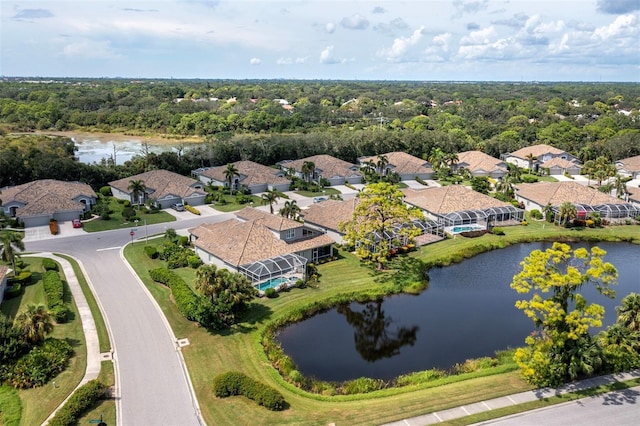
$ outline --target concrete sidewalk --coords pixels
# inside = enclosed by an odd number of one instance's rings
[[[101,369],[101,361],[112,359],[112,353],[100,354],[99,341],[95,322],[87,301],[70,262],[65,259],[50,253],[37,253],[30,255],[25,255],[25,257],[43,257],[52,259],[59,263],[64,274],[78,311],[81,321],[85,339],[87,354],[87,358],[85,374],[81,381],[72,393],[81,386],[89,381],[97,378]],[[47,424],[55,414],[67,401],[71,395],[70,394],[43,423]]]
[[[408,426],[429,425],[460,418],[505,407],[518,405],[524,403],[543,399],[568,393],[575,392],[613,383],[626,381],[640,377],[640,370],[634,370],[630,372],[596,377],[567,384],[558,388],[544,388],[520,393],[478,402],[464,406],[457,407],[397,421],[392,423],[388,423],[384,426]]]

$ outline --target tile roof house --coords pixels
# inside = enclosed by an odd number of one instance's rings
[[[578,164],[581,162],[574,156],[564,151],[549,145],[543,144],[539,144],[520,149],[514,152],[503,154],[500,158],[504,158],[507,162],[515,164],[519,167],[524,168],[532,167],[536,171],[541,167],[547,167],[545,164],[554,158],[557,158]],[[527,158],[531,153],[535,158],[531,165],[529,159]]]
[[[361,157],[357,159],[361,166],[369,162],[377,163],[380,156],[385,156],[388,162],[384,174],[391,172],[397,173],[401,178],[401,180],[413,180],[417,177],[421,179],[429,179],[433,176],[434,172],[430,164],[426,161],[419,158],[403,152],[391,152],[377,156]]]
[[[470,224],[486,225],[487,220],[503,225],[516,224],[522,220],[524,212],[510,204],[480,193],[461,185],[450,185],[446,186],[416,190],[407,188],[402,190],[405,195],[405,202],[421,209],[432,219],[442,223],[446,226],[454,226]]]
[[[90,211],[92,206],[96,203],[97,195],[88,184],[77,182],[68,182],[49,179],[45,180],[39,180],[7,188],[3,188],[0,197],[5,215],[18,218],[24,223],[25,227],[40,226],[47,225],[51,218],[61,222],[76,219],[86,212]]]
[[[278,275],[272,271],[256,273],[257,266],[273,264],[280,267],[282,273],[305,273],[292,267],[288,268],[284,264],[306,265],[306,261],[316,261],[322,258],[332,256],[333,239],[323,232],[308,227],[301,223],[249,207],[236,212],[236,218],[213,224],[204,224],[189,230],[196,252],[203,261],[243,273],[255,282]]]
[[[287,169],[294,170],[297,177],[303,178],[302,168],[305,162],[313,162],[315,166],[315,170],[311,180],[317,182],[320,178],[328,179],[331,186],[336,185],[342,185],[346,183],[355,184],[361,183],[363,177],[357,165],[353,164],[326,154],[322,154],[292,161],[284,161],[279,163],[282,169]]]
[[[338,243],[343,243],[342,238],[343,234],[339,229],[339,224],[351,220],[359,199],[354,197],[353,199],[341,201],[330,199],[319,203],[315,203],[300,212],[300,215],[306,225],[325,231]]]
[[[283,192],[289,190],[290,185],[290,181],[285,177],[285,173],[281,170],[265,166],[251,161],[246,160],[232,163],[238,171],[238,176],[234,177],[232,184],[234,190],[244,187],[248,188],[252,194],[263,192],[273,189]],[[228,183],[225,173],[227,165],[222,166],[203,168],[192,171],[192,175],[196,177],[205,184],[209,184],[225,187]]]
[[[508,171],[508,167],[506,162],[502,161],[480,151],[466,151],[458,154],[458,161],[455,167],[456,171],[462,168],[469,170],[474,177],[484,176],[499,179],[503,177]]]
[[[194,206],[203,204],[207,194],[203,187],[203,183],[191,178],[183,176],[179,174],[165,170],[152,170],[147,172],[115,181],[109,182],[114,197],[131,201],[133,203],[138,202],[134,199],[134,195],[129,188],[131,181],[139,180],[143,182],[146,187],[144,197],[139,201],[144,203],[148,200],[153,200],[158,207],[163,208],[167,208],[176,203],[187,203]]]
[[[0,265],[0,304],[1,304],[4,298],[4,294],[7,287],[7,279],[9,271],[8,267],[4,265]]]
[[[630,175],[634,179],[640,176],[640,155],[636,156],[622,159],[615,161],[616,166],[620,172]]]
[[[515,185],[515,196],[517,200],[522,202],[527,210],[537,209],[543,211],[548,204],[557,209],[565,202],[570,202],[578,207],[578,215],[581,211],[586,213],[593,211],[600,213],[601,217],[610,219],[634,217],[640,212],[635,206],[625,201],[591,188],[572,181],[563,182],[543,182]]]
[[[634,187],[627,185],[627,194],[628,192],[627,200],[634,205],[639,208],[640,208],[640,187]]]
[[[557,157],[555,157],[543,163],[540,167],[548,170],[548,175],[563,175],[566,173],[570,175],[579,175],[582,169],[581,165],[573,161],[568,160]]]

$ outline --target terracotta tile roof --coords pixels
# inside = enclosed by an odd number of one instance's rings
[[[260,219],[264,225],[270,229],[277,231],[281,231],[298,228],[303,226],[301,223],[284,217],[279,215],[275,215],[252,207],[246,207],[241,210],[235,212],[235,216],[243,220],[248,221],[256,220]]]
[[[624,169],[629,172],[636,172],[640,171],[640,155],[636,156],[622,159],[616,161],[616,163],[620,163],[622,164]]]
[[[130,193],[129,186],[131,181],[136,180],[142,181],[145,185],[147,194],[151,194],[152,198],[160,199],[170,195],[183,198],[188,197],[194,194],[206,195],[206,191],[202,189],[194,188],[193,185],[201,185],[203,184],[194,179],[189,178],[176,173],[165,170],[153,170],[147,172],[110,182],[109,185],[126,193]]]
[[[469,210],[482,210],[493,207],[500,207],[511,206],[511,204],[500,201],[494,198],[477,192],[464,186],[458,185],[451,185],[440,187],[416,190],[410,189],[404,189],[402,190],[405,195],[405,201],[422,209],[438,215],[443,215],[455,212]]]
[[[74,199],[81,196],[92,198],[97,198],[96,194],[88,184],[77,182],[68,182],[49,179],[35,181],[20,185],[3,189],[0,198],[5,205],[11,202],[17,202],[26,205],[16,210],[16,215],[23,217],[37,215],[52,214],[56,212],[74,210],[83,210],[86,206],[79,201],[75,201]]]
[[[533,154],[535,157],[539,157],[545,154],[549,154],[558,155],[565,153],[565,151],[559,149],[549,145],[545,144],[537,144],[517,150],[517,151],[510,153],[511,156],[517,157],[522,159],[526,159],[529,154]]]
[[[352,220],[354,211],[359,201],[357,197],[350,200],[341,201],[335,200],[328,200],[318,203],[313,204],[306,209],[301,211],[301,215],[305,222],[308,222],[331,230],[338,231],[340,223]]]
[[[281,165],[286,168],[292,168],[301,174],[303,164],[308,161],[313,162],[316,168],[324,178],[328,179],[336,176],[345,177],[355,176],[353,175],[361,176],[358,166],[326,154],[322,154],[287,162]]]
[[[640,187],[635,187],[628,185],[626,187],[627,191],[629,194],[629,198],[640,203]]]
[[[274,185],[284,184],[290,181],[282,175],[282,171],[278,169],[274,169],[251,161],[246,160],[232,163],[236,168],[240,176],[239,180],[243,185],[252,186],[263,184]],[[220,182],[226,182],[227,180],[224,173],[227,168],[227,164],[222,166],[212,167],[204,169],[200,174],[204,176]]]
[[[508,168],[505,162],[480,151],[466,151],[458,154],[458,167],[463,166],[471,171],[476,171],[483,170],[487,172],[502,171],[506,173]]]
[[[564,169],[575,167],[582,168],[582,165],[576,163],[568,160],[563,159],[559,157],[555,157],[543,163],[542,167],[547,168],[553,167],[555,166]]]
[[[196,237],[195,246],[211,254],[236,267],[271,258],[292,253],[299,253],[305,250],[330,245],[334,242],[328,235],[323,234],[310,238],[289,243],[279,239],[263,222],[261,218],[245,222],[235,219],[231,219],[226,221],[213,224],[203,224],[188,231]]]
[[[559,206],[565,202],[570,202],[576,204],[592,205],[609,204],[621,204],[625,203],[623,200],[616,198],[592,188],[570,181],[566,182],[542,182],[527,184],[520,184],[515,186],[517,196],[525,198],[543,206],[549,203],[553,206]]]
[[[412,174],[432,173],[433,171],[430,164],[426,161],[417,157],[411,155],[404,152],[389,152],[391,153],[381,154],[381,155],[386,157],[390,166],[392,166],[392,170],[401,175]],[[362,157],[358,159],[359,163],[362,164],[372,160],[375,164],[378,160],[378,156],[372,156],[368,157]]]

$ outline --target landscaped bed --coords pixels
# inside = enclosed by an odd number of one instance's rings
[[[342,259],[319,266],[320,284],[304,289],[293,289],[277,298],[256,300],[252,310],[242,323],[227,331],[211,333],[182,318],[170,300],[167,288],[151,282],[147,271],[159,264],[143,255],[142,246],[127,247],[125,255],[159,302],[178,338],[188,338],[191,344],[182,348],[204,418],[210,424],[256,424],[257,418],[259,424],[376,424],[478,401],[529,389],[529,385],[520,379],[517,371],[505,372],[496,367],[495,375],[483,376],[487,371],[467,374],[468,380],[459,381],[461,377],[444,378],[437,382],[429,382],[378,391],[372,393],[341,396],[327,396],[305,392],[286,382],[267,360],[261,342],[263,331],[269,323],[298,312],[315,302],[330,299],[363,299],[404,290],[419,291],[423,285],[421,275],[427,267],[461,261],[480,252],[521,242],[540,240],[575,240],[579,239],[640,242],[640,226],[624,226],[601,229],[567,230],[544,222],[533,221],[528,225],[505,228],[505,236],[487,235],[474,239],[460,238],[438,242],[390,262],[391,269],[380,272],[362,266],[359,260],[350,254],[341,252]],[[215,376],[226,371],[239,371],[280,391],[290,407],[282,412],[270,412],[241,397],[221,400],[214,397],[211,383]]]

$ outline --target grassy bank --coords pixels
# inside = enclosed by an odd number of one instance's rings
[[[589,240],[626,241],[640,243],[640,226],[624,226],[601,229],[569,230],[541,222],[534,222],[529,225],[505,228],[506,236],[486,235],[478,239],[455,238],[424,247],[408,256],[395,258],[389,271],[377,272],[361,264],[359,260],[350,254],[343,254],[340,260],[319,266],[320,282],[316,287],[292,290],[274,299],[258,300],[244,322],[229,330],[218,333],[207,332],[181,317],[171,302],[166,288],[150,281],[147,271],[158,264],[142,255],[142,245],[127,248],[124,253],[159,303],[178,337],[187,337],[192,344],[183,350],[205,420],[210,424],[350,424],[372,424],[395,420],[530,389],[514,372],[474,378],[433,388],[417,386],[379,391],[364,395],[327,397],[306,393],[285,382],[267,360],[260,344],[260,334],[267,324],[316,301],[349,294],[354,297],[380,292],[387,293],[420,281],[420,276],[425,266],[451,263],[484,251],[526,241],[553,240],[576,241],[582,239]],[[270,412],[241,397],[220,400],[212,396],[211,383],[214,375],[230,370],[238,370],[279,389],[291,407],[283,412]],[[177,270],[186,277],[193,272]]]

